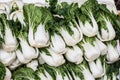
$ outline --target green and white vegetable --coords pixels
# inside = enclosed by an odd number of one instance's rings
[[[35,71],[37,70],[38,65],[38,61],[36,60],[34,60],[27,64],[27,67],[29,67]]]
[[[16,52],[17,57],[20,62],[23,63],[27,63],[33,59],[37,58],[39,53],[38,49],[35,49],[29,45],[27,41],[22,37],[19,37],[20,41],[20,44],[21,50],[18,49]]]
[[[111,22],[110,22],[109,18],[107,18],[101,14],[101,18],[100,25],[101,28],[100,31],[97,36],[98,36],[98,38],[102,41],[106,41],[113,40],[114,39],[116,34],[115,35],[115,31],[113,27]]]
[[[40,48],[41,47],[45,47],[49,45],[49,41],[48,43],[49,39],[49,35],[48,32],[46,32],[44,27],[41,23],[37,28],[37,30],[33,36],[33,30],[30,26],[29,31],[28,38],[29,36],[29,42],[31,46]]]
[[[119,61],[119,55],[118,51],[116,47],[117,47],[117,42],[115,41],[108,43],[108,52],[106,56],[106,57],[108,61],[108,63],[112,63],[117,61],[118,59]]]
[[[99,59],[95,60],[97,61],[89,62],[89,66],[92,73],[95,78],[99,78],[103,76],[105,73],[105,68],[104,70],[105,66],[104,62],[103,62]]]
[[[115,4],[114,0],[108,0],[110,1],[106,0],[97,0],[99,4],[105,4],[107,8],[110,12],[115,12],[113,13],[117,15],[118,14]]]
[[[70,33],[67,29],[63,28],[60,29],[60,33],[68,46],[73,46],[80,42],[81,41],[83,37],[82,38],[82,33],[79,27],[77,26],[78,27],[74,27],[74,26],[71,22],[69,27],[72,33],[71,35]]]
[[[50,49],[46,49],[42,51],[41,50],[40,55],[45,62],[46,63],[50,65],[51,66],[55,66],[56,67],[61,65],[65,63],[65,60],[62,54],[58,54],[54,52]]]
[[[9,21],[5,20],[7,19],[5,15],[3,14],[2,13],[0,19],[1,17],[1,30],[2,28],[1,32],[4,31],[4,33],[1,33],[1,37],[3,40],[4,41],[2,45],[3,46],[3,50],[4,49],[7,51],[12,52],[10,51],[15,51],[17,49],[18,45],[17,39],[15,34],[16,33],[12,31],[14,30],[10,28],[14,26],[12,25],[11,25]]]
[[[0,1],[0,80],[117,80],[119,75],[120,63],[120,40],[119,42],[120,36],[120,18],[117,14],[115,5],[113,1],[103,0],[7,0],[3,1]]]
[[[22,10],[18,10],[13,12],[10,14],[10,19],[16,21],[18,19],[22,25],[25,25],[24,19],[23,12]]]
[[[5,74],[4,80],[11,80],[12,76],[12,75],[11,71],[7,68],[6,69],[6,76]]]
[[[52,16],[48,14],[50,13],[47,14],[43,14],[46,13],[47,12],[49,12],[41,7],[39,7],[31,4],[29,5],[25,5],[24,8],[24,14],[26,21],[27,25],[28,23],[29,29],[28,36],[28,40],[31,46],[41,48],[41,47],[45,47],[49,45],[49,34],[47,30],[45,28],[46,21]],[[42,10],[43,11],[45,12],[42,14]],[[44,17],[44,18],[43,20],[42,15]]]
[[[52,80],[53,79],[51,75],[42,67],[38,69],[36,73],[40,80]]]
[[[86,41],[85,38],[82,44],[82,46],[84,50],[84,56],[86,60],[90,62],[95,60],[100,56],[100,52],[99,47],[95,40],[95,38],[86,38]]]
[[[83,71],[84,79],[86,80],[90,79],[88,80],[95,80],[95,79],[88,69],[84,69]]]
[[[85,36],[92,37],[96,35],[97,35],[98,31],[98,25],[96,20],[95,19],[93,11],[95,7],[94,5],[97,3],[95,3],[96,1],[95,0],[91,1],[89,0],[87,1],[80,7],[82,12],[83,12],[83,16],[82,17],[79,13],[78,19],[81,30]]]
[[[11,10],[13,8],[19,8],[17,9],[22,10],[24,5],[23,1],[21,0],[12,0],[10,3]]]
[[[91,80],[95,80],[94,76],[93,76],[88,67],[88,65],[87,67],[85,63],[85,65],[81,64],[82,65],[79,65],[80,70],[82,71],[83,77],[84,80],[89,80],[87,79]]]
[[[81,49],[76,45],[71,48],[68,48],[66,53],[65,56],[67,60],[74,63],[79,64],[83,61],[83,53]]]
[[[8,66],[10,70],[14,70],[21,65],[23,64],[16,58],[16,60],[14,60],[12,64]]]
[[[56,53],[64,54],[67,50],[66,47],[66,45],[62,37],[59,35],[55,33],[54,33],[52,37],[51,35],[51,46],[50,46],[52,50]]]
[[[13,73],[13,80],[19,80],[23,79],[26,80],[24,79],[33,80],[40,80],[36,75],[34,72],[35,71],[30,68],[23,67],[25,68],[21,68],[17,70]]]
[[[12,32],[9,27],[8,28],[6,24],[5,33],[4,39],[5,43],[3,44],[3,48],[7,51],[12,51],[16,50],[16,49],[18,45],[16,38],[12,33]]]
[[[3,13],[7,15],[7,19],[9,19],[10,10],[9,6],[10,7],[7,3],[0,3],[0,14]]]
[[[11,65],[16,58],[16,56],[15,52],[6,52],[5,50],[1,49],[0,52],[0,61],[6,66],[7,66]]]
[[[95,44],[96,43],[98,45],[101,55],[103,55],[107,54],[107,48],[106,44],[101,41],[100,40],[96,38]]]

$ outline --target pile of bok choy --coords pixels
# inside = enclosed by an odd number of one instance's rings
[[[105,0],[6,0],[0,2],[0,80],[119,80],[120,78],[119,70],[120,66],[120,40],[119,42],[120,36],[120,23],[118,14],[116,12],[116,8],[114,2]]]

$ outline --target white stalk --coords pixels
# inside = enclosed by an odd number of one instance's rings
[[[80,77],[76,76],[74,72],[72,71],[71,70],[74,80],[81,80]]]
[[[29,27],[28,40],[31,46],[39,48],[48,46],[49,44],[49,36],[48,32],[46,32],[44,25],[40,24],[37,28],[36,32],[34,34],[33,32],[33,28],[31,27]]]
[[[60,73],[56,71],[56,80],[64,80],[61,74],[62,73]]]
[[[18,19],[19,20],[21,24],[25,26],[26,25],[24,21],[24,17],[23,12],[22,10],[18,10],[13,12],[10,14],[10,20],[12,20],[16,21]]]
[[[27,41],[23,38],[18,38],[20,39],[20,43],[22,50],[23,55],[25,59],[31,59],[31,60],[38,57],[39,52],[37,48],[36,47],[36,51],[33,47],[29,46],[29,45]]]
[[[44,64],[45,62],[41,56],[38,57],[39,64]]]
[[[46,7],[44,6],[49,7],[49,1],[47,0],[22,0],[23,2],[23,3],[27,4],[31,4],[31,3],[36,5],[34,6]],[[48,1],[48,2],[47,3],[47,1]]]
[[[5,50],[1,49],[0,50],[0,61],[6,66],[8,66],[12,64],[16,58],[16,56],[15,52],[6,52]]]
[[[84,76],[84,80],[95,80],[94,76],[91,74],[89,70],[84,68],[83,72],[82,70]]]
[[[67,71],[68,76],[69,80],[73,80],[71,74]]]
[[[118,39],[117,41],[117,49],[120,56],[120,41]]]
[[[31,59],[26,59],[23,55],[23,53],[19,50],[17,50],[16,53],[18,60],[23,64],[25,64],[31,61]]]
[[[101,41],[96,38],[96,44],[98,45],[101,55],[103,55],[107,54],[107,46]]]
[[[52,76],[45,70],[44,71],[46,76],[48,80],[53,80]]]
[[[11,8],[13,7],[17,8],[15,7],[18,7],[20,11],[21,10],[23,9],[24,2],[23,4],[22,0],[12,0],[10,4]]]
[[[83,46],[85,53],[84,53],[86,60],[90,62],[95,60],[96,59],[100,56],[100,52],[97,48],[97,45],[96,47],[87,42],[86,41],[83,45]]]
[[[38,61],[36,60],[32,60],[31,62],[27,64],[27,67],[29,67],[35,71],[37,70],[38,65]]]
[[[6,69],[6,74],[4,78],[4,80],[11,80],[12,75],[11,71],[7,68]]]
[[[105,62],[100,62],[102,61],[98,58],[96,61],[96,64],[101,72],[101,76],[100,74],[101,78],[104,74],[105,75],[106,70],[105,69]],[[102,65],[102,63],[103,63],[103,64]]]
[[[106,74],[100,79],[103,80],[108,80],[108,76]]]
[[[81,49],[76,45],[74,46],[72,47],[74,48],[68,48],[67,52],[66,52],[65,56],[67,60],[74,63],[79,64],[83,61],[83,53]]]
[[[61,64],[65,63],[65,60],[62,54],[58,54],[53,52],[52,50],[48,49],[47,50],[49,51],[50,55],[48,55],[44,52],[41,52],[41,56],[42,58],[48,65],[57,67],[58,66],[63,65]]]
[[[61,36],[55,33],[53,34],[55,35],[51,36],[51,46],[50,46],[52,50],[56,53],[58,53],[63,54],[67,51],[65,42],[64,41]]]
[[[64,79],[65,80],[70,80],[68,76],[65,74]]]
[[[82,40],[83,36],[81,29],[77,26],[78,27],[74,27],[72,23],[70,26],[70,27],[73,32],[73,34],[71,36],[68,31],[63,28],[61,28],[60,32],[63,38],[68,46],[73,46],[80,42]]]
[[[21,62],[17,59],[9,66],[10,70],[14,70],[23,63],[19,63]]]
[[[44,74],[40,72],[40,73],[37,74],[41,80],[49,80]]]
[[[16,50],[18,46],[17,40],[15,36],[10,29],[9,26],[6,25],[5,29],[5,33],[4,40],[3,47],[5,50],[10,52]]]
[[[95,36],[98,32],[98,27],[97,23],[92,14],[91,15],[91,19],[93,26],[87,21],[86,20],[84,25],[81,21],[79,21],[80,27],[82,31],[85,36],[91,37]]]
[[[89,66],[92,73],[95,78],[99,78],[103,76],[105,72],[104,70],[104,66],[103,68],[101,61],[99,59],[95,61],[97,62],[96,63],[94,62],[89,62]]]
[[[104,18],[106,24],[107,30],[106,30],[103,28],[101,28],[101,36],[99,32],[98,35],[97,35],[100,40],[103,41],[109,41],[114,39],[116,35],[115,32],[115,31],[110,21]]]
[[[108,44],[108,50],[107,57],[108,63],[113,63],[118,60],[119,60],[119,54],[116,47],[112,46],[112,44]]]
[[[112,80],[117,80],[117,78],[115,74],[116,73],[112,73]]]

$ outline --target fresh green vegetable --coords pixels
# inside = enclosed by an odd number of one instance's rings
[[[13,75],[13,79],[16,80],[40,80],[35,73],[34,70],[33,70],[30,68],[22,67],[24,68],[19,68],[18,70],[14,71]]]
[[[5,74],[6,74],[6,70],[4,64],[0,62],[0,80],[4,80]]]

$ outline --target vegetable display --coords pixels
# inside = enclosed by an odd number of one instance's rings
[[[113,0],[109,1],[110,0],[10,0],[6,1],[0,1],[0,80],[120,80],[119,68],[120,70],[120,40],[119,42],[120,36],[120,23],[118,14]]]

